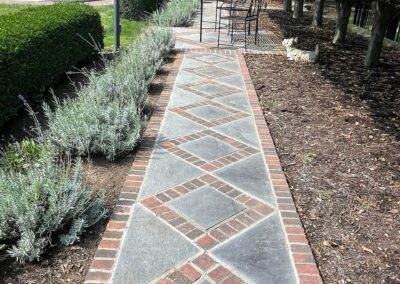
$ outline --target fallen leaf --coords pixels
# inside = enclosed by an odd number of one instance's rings
[[[370,253],[373,253],[373,250],[362,245],[361,246],[364,252],[365,251],[366,251]]]

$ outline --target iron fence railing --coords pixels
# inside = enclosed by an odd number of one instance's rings
[[[372,31],[373,19],[374,13],[372,8],[371,1],[367,0],[358,0],[355,7],[353,17],[353,24]],[[397,42],[400,42],[400,22],[398,16],[389,27],[387,32],[386,37]]]

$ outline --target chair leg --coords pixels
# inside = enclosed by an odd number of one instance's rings
[[[219,48],[220,43],[220,39],[221,25],[221,9],[220,11],[219,23],[218,30],[218,42],[217,47]]]
[[[258,47],[260,45],[259,30],[259,21],[257,17],[256,22],[256,43]]]
[[[232,21],[231,28],[231,43],[233,43],[233,36],[234,30],[234,26],[236,26],[236,22]]]
[[[219,1],[217,0],[216,1],[216,5],[215,20],[215,32],[217,30],[217,26],[218,14],[218,5]]]
[[[245,35],[245,49],[247,52],[247,21],[245,21],[245,27],[244,31]]]

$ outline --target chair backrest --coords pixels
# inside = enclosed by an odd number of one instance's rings
[[[249,5],[248,17],[252,17],[254,16],[258,17],[263,6],[266,6],[266,0],[251,0],[250,7]]]

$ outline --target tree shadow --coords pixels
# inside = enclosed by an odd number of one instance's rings
[[[351,104],[366,104],[371,116],[374,120],[377,127],[386,133],[400,140],[400,48],[391,47],[384,47],[381,56],[381,63],[377,68],[371,69],[364,67],[364,61],[369,41],[363,37],[349,33],[345,45],[332,45],[335,21],[325,19],[323,30],[310,27],[312,19],[311,15],[307,14],[300,20],[293,19],[284,11],[270,10],[262,22],[266,29],[272,31],[282,38],[299,37],[298,49],[314,50],[317,43],[320,48],[320,55],[316,66],[322,76],[328,80],[343,93],[340,100],[344,106]]]

